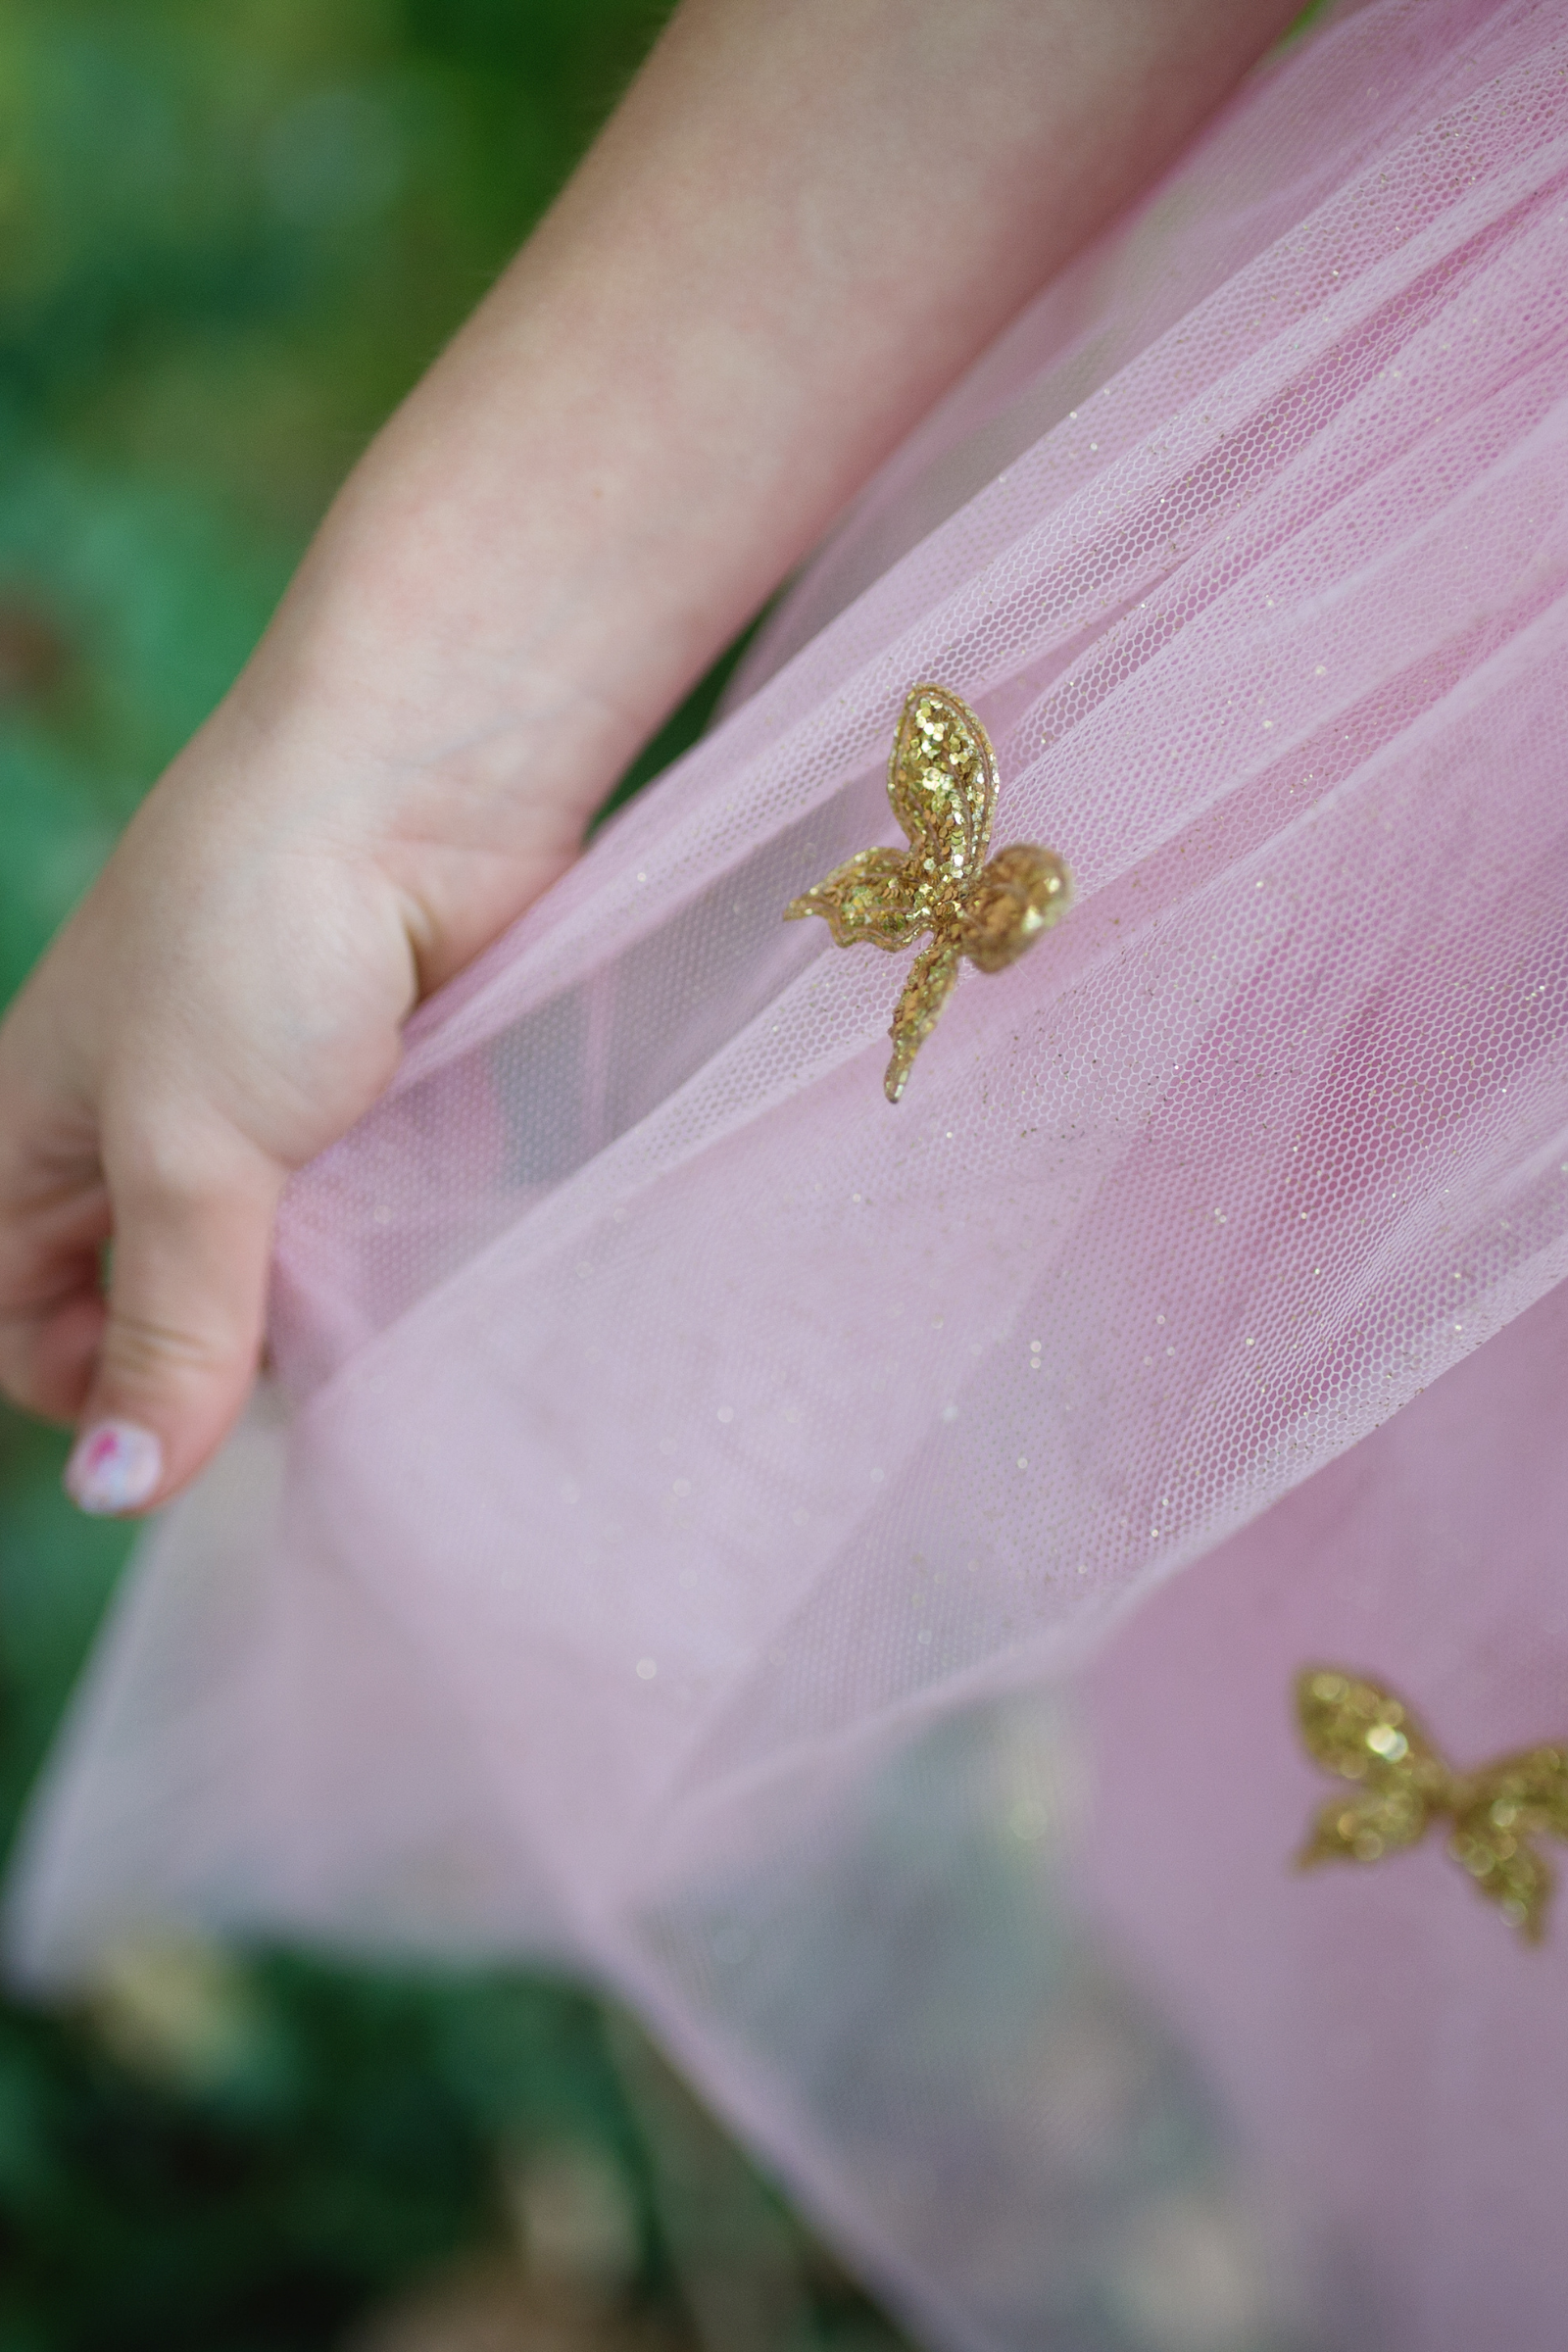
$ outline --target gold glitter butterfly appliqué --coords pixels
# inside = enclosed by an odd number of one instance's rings
[[[947,1003],[964,956],[985,972],[998,972],[1016,960],[1066,910],[1071,889],[1064,862],[1051,850],[1018,843],[986,861],[998,790],[996,755],[980,720],[957,696],[936,684],[919,684],[906,699],[890,760],[888,789],[893,810],[911,847],[906,852],[884,847],[861,851],[789,905],[784,919],[822,915],[839,947],[870,944],[891,951],[904,950],[928,931],[932,938],[911,968],[889,1030],[895,1047],[884,1083],[889,1102],[899,1102],[915,1054]]]
[[[1388,1690],[1341,1669],[1318,1667],[1301,1672],[1296,1686],[1298,1722],[1306,1747],[1317,1762],[1358,1788],[1356,1794],[1325,1803],[1299,1860],[1302,1867],[1337,1858],[1367,1863],[1418,1842],[1436,1820],[1449,1821],[1448,1852],[1530,1941],[1542,1939],[1554,1874],[1532,1840],[1545,1835],[1568,1840],[1568,1746],[1546,1744],[1509,1754],[1468,1773],[1451,1771],[1405,1704]]]

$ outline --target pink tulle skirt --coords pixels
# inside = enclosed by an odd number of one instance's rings
[[[1568,1907],[1533,1946],[1430,1836],[1410,1849],[1298,1873],[1292,1861],[1333,1783],[1299,1743],[1292,1678],[1333,1664],[1396,1690],[1457,1769],[1568,1734],[1568,9],[1563,0],[1387,0],[1335,18],[1267,66],[1139,210],[1051,287],[887,467],[767,627],[712,735],[613,824],[556,891],[416,1021],[391,1094],[290,1190],[278,1244],[271,1399],[145,1547],[39,1795],[10,1891],[11,1968],[41,1986],[79,1981],[117,1940],[171,1924],[573,1966],[627,1999],[927,2342],[959,2351],[1558,2350],[1568,2332]],[[903,961],[780,913],[851,851],[896,839],[883,780],[897,711],[922,677],[972,702],[1001,759],[997,840],[1051,843],[1074,872],[1074,911],[1008,972],[966,972],[895,1109],[880,1085]]]

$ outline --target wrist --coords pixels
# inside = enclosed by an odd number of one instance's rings
[[[541,894],[576,857],[587,822],[663,713],[663,701],[645,653],[640,679],[628,656],[635,628],[606,598],[562,593],[562,577],[588,569],[589,552],[555,549],[555,595],[543,561],[530,572],[511,549],[480,543],[460,561],[464,533],[448,493],[424,505],[402,477],[352,483],[324,527],[245,672],[168,780],[181,803],[229,804],[220,830],[342,858],[383,878],[397,895],[423,995],[450,976]]]

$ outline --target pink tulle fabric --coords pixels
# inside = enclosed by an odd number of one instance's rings
[[[1053,286],[890,465],[767,627],[714,733],[611,827],[552,896],[416,1021],[391,1094],[290,1190],[277,1248],[273,1397],[145,1548],[40,1794],[10,1890],[12,1970],[43,1986],[79,1981],[115,1940],[171,1923],[580,1968],[629,2001],[929,2344],[969,2352],[1091,2346],[1555,2352],[1568,2307],[1568,2238],[1555,2221],[1568,2160],[1568,1918],[1529,1950],[1441,1850],[1299,1877],[1289,1866],[1325,1783],[1296,1744],[1289,1684],[1300,1663],[1336,1659],[1397,1684],[1458,1763],[1568,1733],[1568,8],[1559,0],[1384,0],[1333,20],[1269,63],[1146,203]],[[895,1110],[879,1084],[902,961],[779,920],[786,901],[853,850],[893,838],[884,760],[906,689],[929,676],[972,700],[998,743],[1001,839],[1049,841],[1071,864],[1075,911],[1008,973],[965,976]]]

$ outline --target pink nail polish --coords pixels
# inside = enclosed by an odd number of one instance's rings
[[[73,1449],[64,1476],[65,1491],[83,1512],[97,1516],[112,1516],[134,1510],[149,1499],[158,1487],[163,1472],[163,1448],[156,1435],[140,1426],[121,1420],[109,1420],[95,1424],[80,1434]]]

